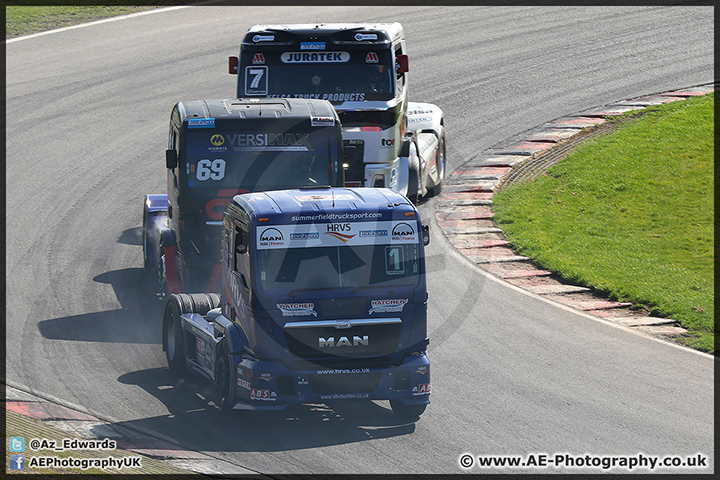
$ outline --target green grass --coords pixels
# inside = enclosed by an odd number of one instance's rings
[[[152,6],[120,6],[107,5],[113,2],[104,2],[105,6],[21,6],[22,2],[14,2],[16,6],[6,6],[6,39],[59,28],[102,19],[108,17],[123,15],[170,5],[177,5],[183,2],[158,1]]]
[[[496,219],[517,251],[571,281],[608,294],[611,299],[633,302],[650,310],[652,314],[677,320],[690,331],[680,342],[705,351],[714,352],[714,94],[646,109],[644,114],[621,125],[616,133],[587,141],[536,180],[502,189],[493,199]]]

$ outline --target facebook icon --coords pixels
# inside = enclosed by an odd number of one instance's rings
[[[13,470],[24,470],[25,460],[24,455],[10,455],[10,469]]]

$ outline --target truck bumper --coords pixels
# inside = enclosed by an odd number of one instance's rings
[[[291,370],[278,362],[256,361],[240,357],[235,357],[234,409],[253,410],[279,410],[291,405],[303,403],[322,403],[326,401],[365,399],[370,400],[399,400],[408,405],[429,404],[430,386],[430,364],[425,353],[406,356],[401,365],[395,367],[379,368],[356,366],[349,368],[334,368],[323,366],[311,369]]]

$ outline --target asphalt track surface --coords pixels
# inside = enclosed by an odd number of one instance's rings
[[[130,428],[140,428],[248,470],[265,473],[463,473],[458,460],[463,453],[526,456],[531,453],[597,455],[709,456],[709,468],[659,471],[706,473],[714,472],[713,358],[605,324],[493,279],[455,251],[434,220],[435,198],[423,202],[421,212],[433,231],[428,257],[430,359],[432,367],[433,401],[417,424],[398,424],[385,402],[334,406],[304,406],[291,415],[223,415],[207,403],[208,388],[201,380],[172,385],[160,343],[161,304],[154,299],[142,266],[141,205],[143,194],[165,192],[164,154],[170,109],[179,100],[232,97],[237,77],[227,75],[227,57],[237,53],[243,32],[254,23],[399,20],[405,27],[411,61],[411,100],[437,103],[446,113],[449,172],[504,139],[561,116],[624,99],[713,81],[713,7],[371,7],[199,7],[170,10],[7,43],[7,305],[7,383]],[[553,473],[553,468],[523,468],[520,472]],[[511,469],[482,469],[474,465],[469,472],[507,472]],[[563,472],[598,473],[601,469],[559,469]]]

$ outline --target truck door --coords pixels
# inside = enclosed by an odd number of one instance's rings
[[[250,312],[249,308],[251,291],[250,262],[249,248],[250,240],[249,230],[245,225],[238,223],[234,223],[232,239],[232,252],[229,256],[230,263],[228,270],[228,288],[231,306],[230,319],[235,322],[243,323],[247,318]]]

